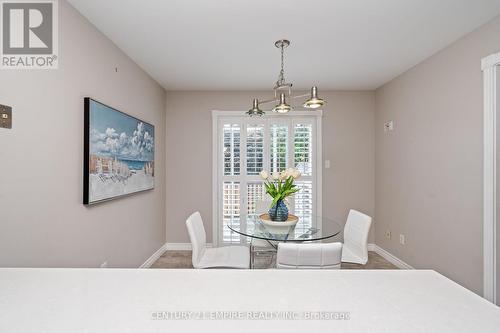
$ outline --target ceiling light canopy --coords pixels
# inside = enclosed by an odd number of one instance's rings
[[[273,112],[282,113],[280,114],[287,113],[295,108],[286,102],[287,94],[289,99],[295,99],[309,97],[302,105],[305,109],[316,109],[321,107],[326,104],[326,101],[318,97],[318,90],[316,86],[312,86],[310,94],[296,95],[297,96],[292,95],[292,83],[286,82],[284,70],[284,49],[290,45],[290,41],[285,39],[275,41],[275,46],[281,50],[281,68],[277,80],[273,89],[274,91],[274,98],[260,101],[258,99],[254,99],[252,108],[245,113],[251,116],[261,116],[266,113],[259,108],[259,105],[279,102],[272,110]]]

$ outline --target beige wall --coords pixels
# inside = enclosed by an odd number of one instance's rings
[[[482,118],[482,73],[480,69],[481,58],[500,50],[500,17],[468,35],[377,90],[375,131],[376,135],[376,243],[414,267],[435,269],[477,293],[482,293],[482,137],[483,133]],[[395,124],[394,132],[384,133],[383,123],[392,119]],[[406,234],[406,246],[399,245],[399,233]],[[385,239],[384,234],[387,229],[392,230],[392,240]]]
[[[496,259],[496,265],[497,269],[500,269],[500,242],[500,226],[500,222],[496,221],[496,241],[497,241],[495,257]],[[500,175],[500,135],[497,135],[496,140],[496,175]],[[500,306],[500,274],[496,274],[496,304]],[[496,120],[496,128],[500,130],[500,117],[497,115],[500,114],[500,103],[497,102],[496,107],[497,116]],[[500,99],[500,84],[496,84],[496,98],[498,102]],[[500,66],[496,66],[496,73],[497,81],[500,77]],[[496,180],[496,193],[500,193],[500,182]],[[496,200],[496,211],[500,213],[500,200]]]
[[[497,116],[497,132],[500,127],[500,117],[497,115],[500,115],[500,85],[498,79],[500,76],[500,66],[496,67],[497,82],[496,86],[497,86],[496,96]],[[500,245],[498,245],[500,241],[500,222],[497,218],[496,225],[496,239],[497,243],[495,256],[496,262],[497,271],[500,271]],[[497,134],[496,141],[496,174],[500,176],[500,135]],[[500,274],[496,273],[496,285],[495,289],[497,294],[496,304],[500,306]],[[496,193],[500,193],[500,181],[496,180]],[[500,200],[496,199],[496,211],[500,213]]]
[[[90,96],[155,125],[157,170],[165,170],[165,93],[163,89],[64,1],[60,1],[59,11],[60,43],[60,65],[58,70],[41,70],[29,71],[5,70],[0,72],[0,103],[13,106],[13,130],[0,129],[0,266],[97,267],[106,259],[111,267],[138,267],[165,242],[165,181],[163,172],[156,173],[156,185],[154,190],[90,207],[82,206],[83,122],[83,97]]]
[[[253,97],[269,96],[270,92],[175,92],[167,91],[167,98],[167,191],[167,241],[177,243],[189,242],[184,220],[193,212],[199,210],[204,218],[208,241],[211,242],[212,234],[211,220],[212,216],[212,110],[245,111],[249,108]],[[319,92],[329,102],[324,109],[323,124],[323,158],[331,161],[332,168],[323,170],[323,215],[341,221],[345,221],[349,208],[355,208],[372,215],[374,211],[374,92]],[[375,238],[371,234],[370,241]]]

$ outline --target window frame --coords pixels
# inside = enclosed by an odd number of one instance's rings
[[[222,129],[223,123],[229,121],[234,124],[240,124],[241,133],[246,132],[249,124],[264,124],[264,157],[263,161],[265,169],[269,170],[269,139],[267,134],[269,133],[269,124],[271,120],[282,119],[287,119],[286,123],[290,122],[289,129],[293,129],[297,123],[306,121],[312,123],[313,127],[313,132],[312,141],[314,157],[312,163],[313,176],[312,179],[312,185],[315,189],[313,199],[314,211],[314,215],[322,216],[322,116],[322,110],[304,111],[292,111],[286,114],[267,114],[261,117],[249,117],[245,115],[243,111],[224,111],[212,110],[212,242],[215,247],[221,245],[220,230],[222,215],[220,204],[224,175],[224,170],[223,165],[219,169],[219,160],[221,159],[223,147],[222,138],[223,133]],[[246,135],[240,135],[240,175],[235,177],[235,179],[240,177],[247,171],[246,158]],[[240,183],[240,192],[243,197],[242,202],[246,202],[247,189],[246,184]],[[293,131],[288,134],[288,148],[293,147]],[[294,158],[292,153],[288,153],[287,165],[293,165]],[[249,176],[251,179],[260,180],[260,176]],[[245,223],[243,218],[240,223]]]

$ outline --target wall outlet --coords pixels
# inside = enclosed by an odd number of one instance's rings
[[[12,107],[0,104],[0,128],[12,129]]]
[[[389,121],[384,123],[384,132],[393,131],[394,129],[394,123],[393,121]]]
[[[109,262],[105,261],[100,265],[100,268],[107,268],[108,267],[108,263]]]
[[[404,234],[400,234],[399,237],[399,241],[401,245],[405,245],[405,236]]]
[[[385,235],[385,236],[387,239],[391,239],[391,231],[390,230],[386,230]]]
[[[325,159],[324,164],[325,169],[329,169],[331,166],[331,162],[330,160],[326,160]]]

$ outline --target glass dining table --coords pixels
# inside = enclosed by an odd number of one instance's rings
[[[278,242],[306,242],[319,241],[334,237],[340,234],[342,230],[341,224],[331,219],[318,216],[308,216],[304,218],[299,217],[299,220],[296,225],[278,233],[264,224],[256,214],[249,214],[243,219],[243,223],[240,219],[234,220],[230,220],[227,224],[229,230],[250,239],[251,268],[253,267],[254,261],[255,249],[265,247],[264,251],[272,251],[276,252]]]

